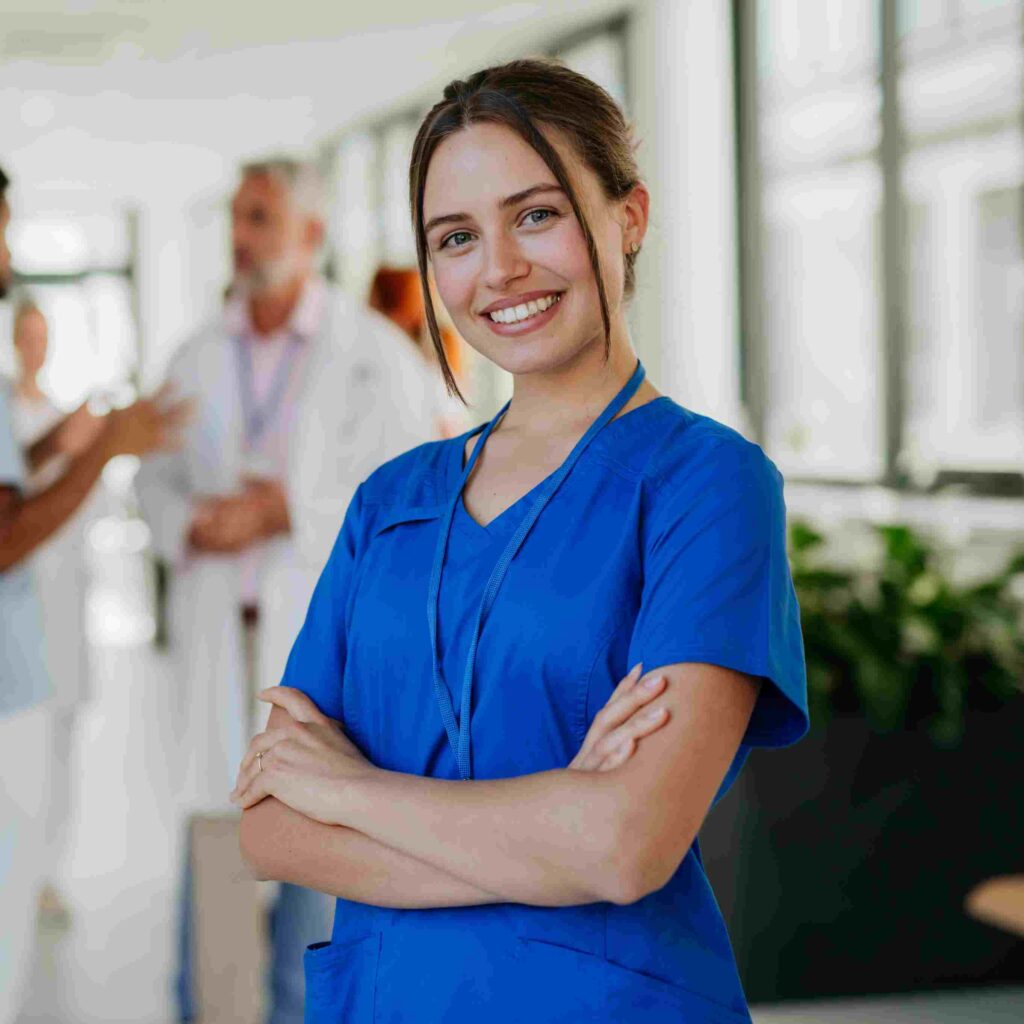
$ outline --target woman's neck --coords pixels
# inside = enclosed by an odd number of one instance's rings
[[[517,375],[514,379],[514,394],[508,411],[501,424],[500,430],[533,435],[549,436],[561,433],[577,433],[592,423],[626,383],[636,368],[637,357],[627,334],[623,331],[618,340],[613,340],[607,360],[602,339],[597,340],[570,362],[550,371]],[[642,393],[637,393],[626,409],[656,396],[657,392],[645,380]]]

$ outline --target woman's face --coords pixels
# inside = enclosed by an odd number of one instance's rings
[[[424,190],[424,226],[438,292],[461,336],[476,350],[512,374],[543,372],[564,366],[594,347],[604,355],[604,334],[598,293],[584,237],[568,200],[545,162],[520,136],[506,127],[482,122],[459,131],[440,144],[431,161]],[[621,318],[625,253],[631,241],[641,241],[630,202],[608,202],[595,175],[555,131],[544,130],[565,164],[599,252],[613,332]]]
[[[39,310],[29,310],[18,317],[14,331],[14,343],[23,372],[28,376],[34,377],[42,368],[46,359],[48,340],[47,321]]]

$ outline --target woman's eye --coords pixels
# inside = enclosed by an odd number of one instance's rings
[[[461,247],[466,244],[472,237],[470,233],[466,231],[458,231],[446,236],[439,246],[440,249]]]
[[[523,219],[525,223],[533,225],[544,223],[547,220],[556,215],[555,211],[548,209],[535,209],[526,213]]]

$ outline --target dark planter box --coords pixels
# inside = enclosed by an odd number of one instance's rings
[[[964,740],[955,750],[936,749],[923,729],[884,735],[873,734],[861,718],[837,718],[790,749],[754,752],[732,790],[712,812],[700,837],[707,870],[729,927],[747,996],[752,1003],[1020,982],[1024,977],[1024,941],[965,916],[962,901],[972,886],[994,875],[1024,872],[1024,698],[1016,698],[995,712],[968,712]]]

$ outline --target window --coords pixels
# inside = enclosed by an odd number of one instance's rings
[[[761,440],[786,474],[802,479],[886,483],[911,489],[956,481],[979,491],[1024,493],[1024,130],[1024,50],[1021,0],[760,0],[735,4],[739,79],[741,254],[744,391]]]

